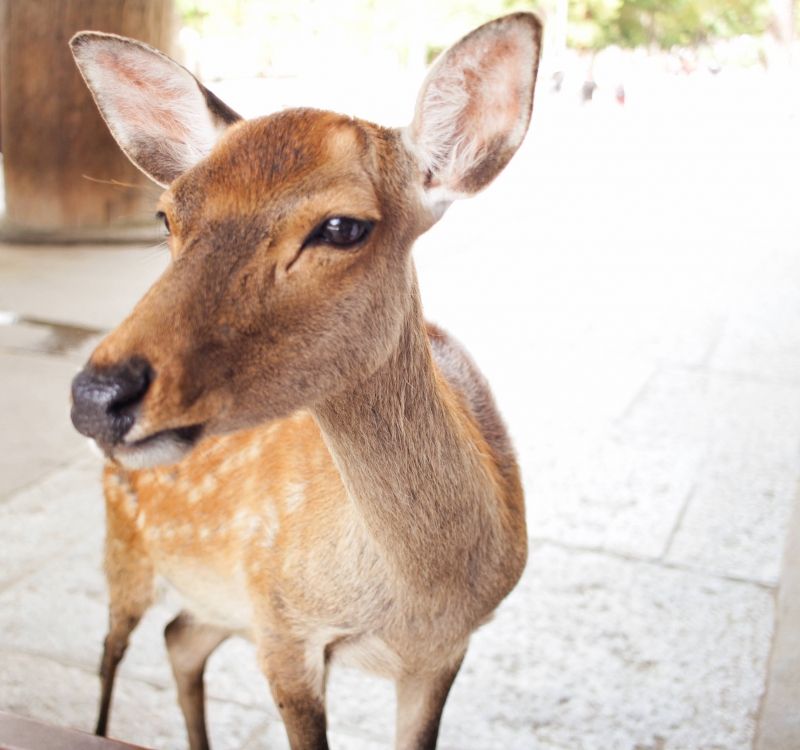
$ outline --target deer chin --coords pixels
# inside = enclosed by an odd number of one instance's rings
[[[107,451],[108,456],[126,468],[132,470],[147,469],[176,463],[186,456],[194,447],[199,440],[203,432],[203,425],[198,424],[180,428],[165,430],[135,441],[118,445]]]

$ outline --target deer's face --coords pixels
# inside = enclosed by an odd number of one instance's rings
[[[201,435],[233,430],[292,413],[375,371],[397,340],[413,282],[408,250],[420,223],[413,218],[414,201],[400,186],[409,180],[381,181],[389,159],[394,172],[411,169],[411,163],[397,163],[401,148],[397,134],[326,112],[294,110],[233,126],[210,154],[170,184],[158,207],[169,230],[170,266],[129,315],[99,346],[75,384],[75,403],[81,403],[82,389],[97,392],[107,385],[105,409],[76,414],[76,425],[92,435],[108,453],[133,466],[177,457]]]
[[[530,115],[542,28],[530,14],[515,14],[485,25],[463,39],[439,59],[421,88],[413,123],[399,132],[331,113],[295,109],[246,123],[173,60],[139,42],[97,32],[81,32],[70,42],[78,65],[114,137],[133,162],[166,189],[158,207],[170,231],[171,265],[124,322],[102,342],[73,383],[73,421],[78,430],[94,439],[107,453],[133,468],[178,460],[202,435],[231,431],[310,407],[371,375],[396,346],[412,300],[415,280],[408,252],[415,237],[435,222],[452,200],[481,190],[503,168],[522,141]]]

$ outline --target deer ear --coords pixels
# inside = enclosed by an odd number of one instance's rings
[[[75,35],[70,42],[72,53],[101,113],[118,144],[135,165],[156,182],[164,187],[204,157],[229,125],[242,118],[202,85],[184,68],[162,53],[140,42],[111,34],[83,31]]]
[[[541,44],[542,26],[537,17],[529,13],[515,13],[492,21],[473,31],[440,56],[425,79],[419,94],[413,121],[404,133],[407,145],[415,156],[424,177],[424,189],[429,204],[441,212],[455,199],[473,194],[487,186],[506,165],[521,144],[529,124]]]

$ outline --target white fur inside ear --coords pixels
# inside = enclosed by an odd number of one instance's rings
[[[418,101],[414,125],[408,139],[412,144],[420,161],[420,165],[426,173],[441,175],[455,160],[464,161],[474,157],[474,145],[466,142],[465,133],[458,128],[458,123],[469,102],[469,97],[464,81],[463,70],[445,68],[436,76],[429,75],[429,79],[424,86]]]
[[[404,134],[406,145],[416,158],[425,177],[429,203],[448,201],[477,192],[492,180],[520,145],[528,128],[539,53],[540,24],[528,14],[517,14],[490,23],[476,30],[441,56],[428,75],[419,94],[414,120]]]
[[[132,161],[160,184],[166,184],[208,154],[224,130],[224,123],[216,122],[208,108],[205,97],[197,81],[189,72],[166,56],[140,43],[114,36],[89,34],[75,39],[73,50],[80,69],[114,137]]]

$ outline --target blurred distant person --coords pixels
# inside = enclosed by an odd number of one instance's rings
[[[584,105],[592,101],[594,93],[597,88],[597,85],[593,78],[589,77],[584,82],[581,89],[581,100]]]
[[[560,70],[556,70],[552,75],[551,80],[551,92],[556,93],[560,92],[563,84],[564,78],[564,71]]]
[[[682,72],[687,75],[690,75],[694,73],[697,67],[695,58],[691,51],[687,49],[680,49],[678,56]]]
[[[625,92],[624,84],[620,82],[615,89],[615,100],[620,106],[624,106],[625,104],[626,93]]]

